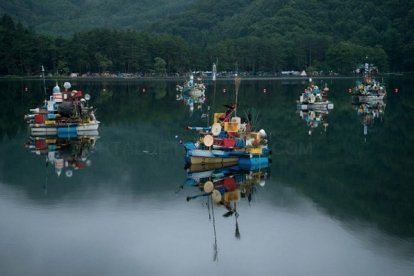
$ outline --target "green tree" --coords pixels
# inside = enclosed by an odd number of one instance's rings
[[[154,60],[154,69],[157,75],[161,76],[165,76],[166,74],[166,64],[167,64],[165,60],[159,57],[155,57]]]
[[[98,53],[95,54],[95,58],[98,65],[101,71],[101,73],[103,73],[112,65],[112,61],[107,58],[107,57],[102,54],[98,52]]]
[[[404,68],[409,71],[414,69],[414,41],[404,46],[404,48],[403,53],[406,58],[404,60]]]
[[[334,45],[329,48],[327,52],[327,56],[329,63],[330,67],[335,71],[341,73],[350,73],[357,68],[358,64],[360,64],[364,57],[364,53],[362,47],[349,42],[341,42],[340,44]]]

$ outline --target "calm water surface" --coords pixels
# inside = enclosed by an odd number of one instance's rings
[[[347,90],[354,85],[355,79],[317,80],[320,85],[327,83],[330,88],[329,98],[335,106],[328,114],[298,114],[295,102],[307,84],[301,80],[241,80],[238,114],[243,116],[248,107],[258,110],[259,125],[271,134],[273,154],[269,175],[264,186],[256,185],[250,202],[244,197],[237,204],[240,239],[235,237],[236,216],[224,217],[225,208],[207,205],[207,199],[201,197],[187,202],[185,197],[200,194],[199,189],[183,185],[186,179],[181,141],[192,139],[194,133],[184,131],[187,125],[207,125],[207,107],[222,112],[222,106],[234,100],[234,83],[230,81],[207,82],[207,102],[191,111],[182,101],[176,101],[175,81],[161,82],[102,82],[72,81],[73,88],[90,93],[100,121],[99,137],[74,141],[60,140],[55,150],[35,151],[42,146],[41,141],[31,141],[22,117],[30,108],[37,106],[43,99],[42,81],[1,81],[0,124],[0,257],[1,275],[293,275],[414,275],[414,188],[412,184],[414,163],[414,133],[412,125],[414,118],[414,79],[391,78],[385,80],[389,92],[381,111],[365,109],[367,113],[352,103]],[[310,126],[306,115],[322,118],[319,125]],[[47,82],[48,94],[55,82]]]

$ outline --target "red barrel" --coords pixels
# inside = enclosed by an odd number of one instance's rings
[[[36,124],[40,124],[44,123],[44,119],[43,115],[39,114],[36,114],[34,118],[34,120]]]

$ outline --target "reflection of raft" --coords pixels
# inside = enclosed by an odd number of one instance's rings
[[[223,204],[228,208],[229,206],[225,204],[227,203],[239,201],[241,197],[247,196],[250,202],[251,198],[251,195],[254,191],[254,186],[258,185],[263,186],[265,185],[265,180],[269,175],[269,167],[265,166],[259,169],[245,170],[236,165],[237,166],[225,166],[218,168],[201,171],[197,171],[187,170],[187,178],[185,182],[185,186],[195,187],[199,187],[204,193],[188,197],[187,196],[187,201],[196,198],[210,196],[214,199],[217,198],[219,202],[223,198]]]
[[[81,133],[75,137],[46,136],[42,137],[36,136],[31,136],[26,144],[26,148],[37,155],[42,155],[46,156],[46,160],[50,165],[54,166],[56,174],[59,176],[63,173],[68,177],[72,176],[74,170],[83,169],[91,164],[89,157],[94,151],[96,142],[99,137],[97,131],[89,131],[85,133]]]

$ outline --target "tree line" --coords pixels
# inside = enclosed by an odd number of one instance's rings
[[[116,74],[122,73],[157,74],[181,74],[193,70],[211,70],[212,62],[218,62],[219,71],[232,71],[236,70],[256,74],[263,72],[274,74],[284,70],[334,71],[340,73],[349,74],[368,57],[368,61],[377,65],[382,72],[390,70],[389,54],[380,46],[371,47],[348,41],[336,41],[330,36],[313,33],[299,36],[294,34],[288,39],[284,36],[276,35],[265,37],[250,35],[203,43],[182,38],[182,36],[164,33],[146,32],[130,30],[97,29],[73,34],[71,37],[54,37],[38,33],[25,27],[20,23],[13,20],[11,16],[4,14],[0,20],[0,75],[38,75],[42,64],[48,73],[64,75],[74,72],[81,74],[110,72]]]

